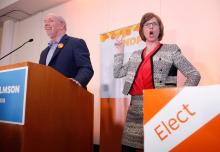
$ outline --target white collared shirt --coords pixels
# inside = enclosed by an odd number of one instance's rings
[[[47,55],[46,61],[46,65],[48,65],[51,60],[54,53],[59,43],[63,36],[64,35],[60,36],[59,36],[55,42],[53,42],[49,41],[48,44],[50,48],[50,49]]]

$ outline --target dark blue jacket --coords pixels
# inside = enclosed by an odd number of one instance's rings
[[[57,47],[48,66],[50,66],[61,73],[65,76],[69,78],[72,78],[76,80],[84,87],[86,87],[86,86],[91,79],[94,73],[93,69],[91,64],[89,51],[86,44],[84,40],[72,37],[69,36],[65,34],[59,43],[59,44],[63,43],[63,48],[59,48]],[[45,65],[46,63],[46,58],[50,48],[49,46],[43,50],[40,56],[40,58],[39,63]]]

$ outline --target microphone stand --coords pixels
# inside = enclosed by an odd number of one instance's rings
[[[32,39],[28,40],[28,41],[24,43],[20,46],[14,50],[10,52],[2,57],[0,59],[1,60],[9,55],[22,47],[26,44],[26,43],[31,42],[34,40]]]

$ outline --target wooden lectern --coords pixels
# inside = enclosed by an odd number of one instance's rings
[[[24,125],[19,125],[3,123],[0,123],[0,152],[93,152],[93,101],[94,103],[93,94],[73,83],[72,80],[68,79],[53,69],[47,66],[26,62],[0,67],[0,71],[10,69],[22,67],[28,67],[28,74],[27,87],[26,100],[25,121]]]

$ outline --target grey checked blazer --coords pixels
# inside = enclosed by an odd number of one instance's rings
[[[177,70],[178,70],[187,78],[184,84],[186,86],[197,86],[201,78],[200,74],[190,62],[182,55],[179,47],[175,44],[161,44],[160,48],[151,56],[152,70],[152,76],[153,84],[154,88],[173,87],[175,87],[177,83]],[[114,59],[114,77],[116,78],[120,78],[126,76],[125,81],[123,92],[126,96],[129,92],[131,88],[137,72],[142,62],[142,54],[143,50],[138,50],[134,52],[133,53],[127,63],[123,65],[124,54],[123,53],[117,54],[115,54]]]

